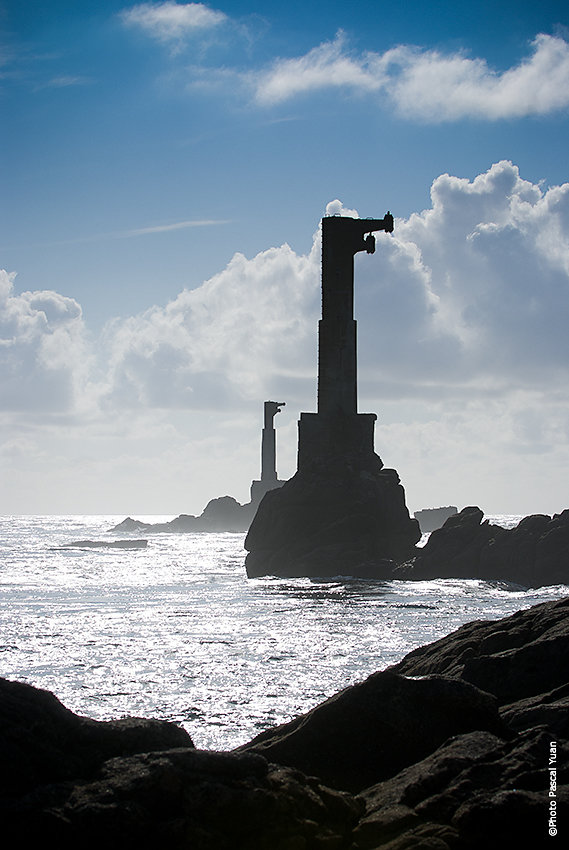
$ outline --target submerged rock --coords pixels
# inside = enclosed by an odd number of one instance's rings
[[[75,541],[60,547],[53,547],[53,549],[82,548],[110,548],[129,549],[146,548],[148,541],[145,539],[128,539],[126,540],[102,541],[85,540]]]

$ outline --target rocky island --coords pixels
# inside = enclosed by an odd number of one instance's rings
[[[388,564],[410,558],[421,535],[419,523],[408,514],[403,487],[396,470],[386,468],[374,449],[374,430],[376,415],[359,413],[357,407],[357,365],[356,322],[354,318],[354,256],[361,251],[375,252],[375,231],[393,232],[393,217],[388,212],[383,219],[359,219],[343,216],[327,216],[322,219],[322,315],[318,329],[318,404],[316,413],[302,413],[298,425],[298,461],[296,474],[280,488],[264,495],[245,539],[247,575],[307,576],[344,575],[376,577],[383,575]]]
[[[500,620],[471,622],[432,644],[414,650],[394,666],[344,690],[290,722],[269,730],[233,752],[196,751],[188,734],[173,723],[133,718],[103,722],[72,714],[52,694],[23,683],[0,680],[0,750],[3,761],[0,802],[4,833],[20,846],[125,850],[155,847],[209,850],[412,850],[471,850],[522,847],[543,848],[566,843],[569,820],[569,667],[569,597],[535,606]]]
[[[552,516],[540,514],[526,516],[514,529],[506,529],[489,522],[479,507],[470,506],[449,517],[441,528],[432,532],[423,548],[417,548],[414,556],[405,563],[394,565],[388,577],[409,580],[421,580],[439,578],[460,578],[502,581],[533,588],[549,585],[569,584],[569,509]]]
[[[375,413],[358,413],[356,322],[354,318],[354,256],[360,252],[375,253],[375,231],[393,232],[393,218],[389,212],[383,219],[360,219],[343,216],[325,216],[322,221],[322,316],[318,328],[317,413],[301,413],[298,425],[297,471],[289,481],[279,480],[276,469],[274,418],[285,402],[265,401],[261,451],[261,479],[252,482],[250,503],[241,504],[228,495],[210,501],[200,516],[183,514],[165,523],[147,523],[129,517],[109,531],[116,532],[245,532],[245,567],[248,576],[321,577],[340,575],[381,580],[400,579],[412,581],[446,577],[505,581],[529,587],[569,583],[569,510],[550,516],[539,514],[526,517],[510,531],[487,522],[481,509],[472,505],[459,512],[455,506],[426,509],[411,517],[406,505],[405,492],[396,469],[386,468],[374,448]],[[425,547],[416,547],[422,533],[431,533]]]
[[[286,403],[269,400],[264,402],[264,424],[261,441],[261,479],[251,481],[250,502],[242,504],[232,497],[228,495],[210,500],[200,516],[182,514],[170,521],[161,523],[149,523],[128,517],[109,530],[113,532],[137,532],[144,531],[157,533],[212,532],[242,532],[248,530],[260,502],[266,493],[281,486],[285,483],[278,478],[276,467],[276,434],[274,426],[274,417]]]

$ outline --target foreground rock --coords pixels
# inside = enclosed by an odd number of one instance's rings
[[[508,848],[542,848],[553,846],[549,833],[549,814],[550,808],[548,762],[552,737],[545,730],[533,729],[510,741],[504,741],[488,733],[476,732],[450,739],[429,757],[403,771],[388,781],[367,789],[360,797],[366,809],[354,832],[354,850],[431,848],[435,850],[470,850]],[[559,782],[556,786],[556,821],[561,825],[569,812],[569,790],[566,768],[569,751],[565,743],[556,743],[556,755],[564,771],[558,771]]]
[[[97,721],[76,715],[68,709],[50,692],[35,688],[28,684],[0,679],[0,752],[5,766],[9,764],[9,770],[0,770],[0,796],[26,793],[43,784],[94,777],[106,759],[154,750],[158,751],[180,746],[193,747],[190,736],[176,724],[148,719],[132,718],[110,721]]]
[[[259,736],[241,750],[253,750],[313,773],[342,788],[364,786],[375,772],[377,780],[356,797],[366,808],[353,833],[351,850],[413,850],[417,847],[439,850],[473,850],[480,847],[548,847],[550,802],[553,798],[559,824],[569,818],[569,598],[535,607],[501,620],[471,623],[433,644],[415,650],[389,670],[343,692],[302,717]],[[438,690],[454,681],[475,686],[470,692]],[[549,768],[555,766],[553,786]],[[461,717],[470,696],[471,703]]]
[[[567,706],[569,694],[569,597],[555,602],[544,603],[497,621],[478,621],[467,624],[440,640],[412,651],[390,670],[406,676],[424,676],[439,675],[463,680],[495,696],[501,706],[509,706],[508,721],[512,722],[515,706],[520,700],[522,708],[528,699],[543,695],[550,709],[539,715],[535,714],[530,722],[551,724],[555,698],[551,695],[558,693],[562,705]],[[555,720],[552,731],[558,728]]]
[[[480,728],[507,737],[508,731],[499,716],[496,698],[464,682],[436,676],[416,681],[390,672],[375,673],[362,683],[348,688],[295,720],[261,734],[238,751],[260,753],[271,761],[295,767],[306,773],[318,775],[327,785],[356,792],[391,776],[434,751],[451,736]]]
[[[159,721],[131,719],[100,723],[73,715],[51,694],[21,683],[0,680],[0,743],[1,767],[0,808],[4,835],[14,836],[13,846],[29,847],[53,844],[61,850],[81,848],[119,850],[150,848],[199,848],[205,850],[287,850],[293,848],[347,847],[363,804],[344,793],[335,792],[293,770],[270,765],[261,756],[196,751],[188,735],[174,724]]]
[[[396,570],[392,576],[412,580],[440,578],[459,578],[493,580],[517,583],[526,587],[539,587],[547,585],[569,584],[569,509],[553,516],[535,515],[525,517],[516,528],[508,530],[484,520],[484,514],[479,507],[466,507],[459,513],[447,519],[442,528],[432,532],[425,546],[419,550],[414,558]]]
[[[3,759],[1,804],[4,833],[18,836],[13,846],[54,844],[60,848],[144,848],[149,847],[255,850],[468,850],[529,847],[565,846],[569,827],[569,667],[569,598],[537,606],[500,620],[471,623],[431,645],[417,649],[392,668],[342,692],[296,720],[267,732],[232,754],[195,751],[188,736],[173,724],[132,719],[103,724],[74,716],[51,695],[23,684],[0,680],[0,751]]]
[[[183,748],[109,760],[103,767],[98,780],[68,788],[43,789],[31,802],[43,797],[44,811],[19,809],[26,817],[18,833],[29,840],[53,841],[57,847],[72,850],[83,848],[122,850],[139,850],[143,848],[197,848],[208,850],[285,850],[296,848],[348,847],[363,804],[348,795],[323,788],[316,779],[309,779],[292,770],[270,765],[261,757],[252,755],[239,756]]]
[[[515,847],[550,848],[555,840],[565,842],[568,832],[569,798],[569,597],[556,602],[546,603],[497,621],[481,621],[465,625],[447,637],[410,653],[390,670],[410,676],[429,676],[434,673],[468,681],[494,694],[500,706],[500,716],[512,734],[506,738],[479,731],[451,738],[430,756],[360,794],[367,810],[355,830],[353,847],[362,850],[383,847],[390,850],[411,850],[415,847],[430,847],[442,850]]]

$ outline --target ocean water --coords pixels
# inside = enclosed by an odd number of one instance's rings
[[[0,517],[0,675],[51,690],[70,710],[99,720],[130,715],[175,720],[185,727],[199,748],[226,750],[246,742],[262,730],[303,713],[337,691],[395,663],[414,647],[436,640],[468,621],[503,617],[537,603],[569,595],[569,586],[528,590],[497,582],[442,580],[415,583],[354,580],[247,579],[244,568],[244,534],[146,534],[146,549],[64,548],[74,541],[125,539],[108,531],[125,516],[73,516]],[[520,516],[486,517],[506,527],[514,527]],[[156,523],[173,517],[139,517]]]

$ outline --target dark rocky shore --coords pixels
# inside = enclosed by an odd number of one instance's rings
[[[420,580],[438,578],[460,578],[489,580],[510,582],[533,588],[550,585],[569,584],[569,509],[552,516],[539,514],[527,516],[513,529],[506,529],[488,522],[479,507],[466,507],[459,513],[448,518],[442,527],[432,532],[425,546],[416,550],[416,555],[406,563],[395,568],[389,577],[411,580]]]
[[[29,847],[53,844],[59,848],[195,848],[199,850],[427,850],[463,850],[562,846],[569,831],[569,598],[536,606],[502,620],[471,622],[441,640],[411,652],[399,664],[341,692],[297,719],[265,732],[233,752],[196,751],[188,734],[171,722],[131,719],[102,722],[75,716],[51,694],[25,684],[0,680],[0,735],[2,759],[0,807],[4,833],[13,846]]]

